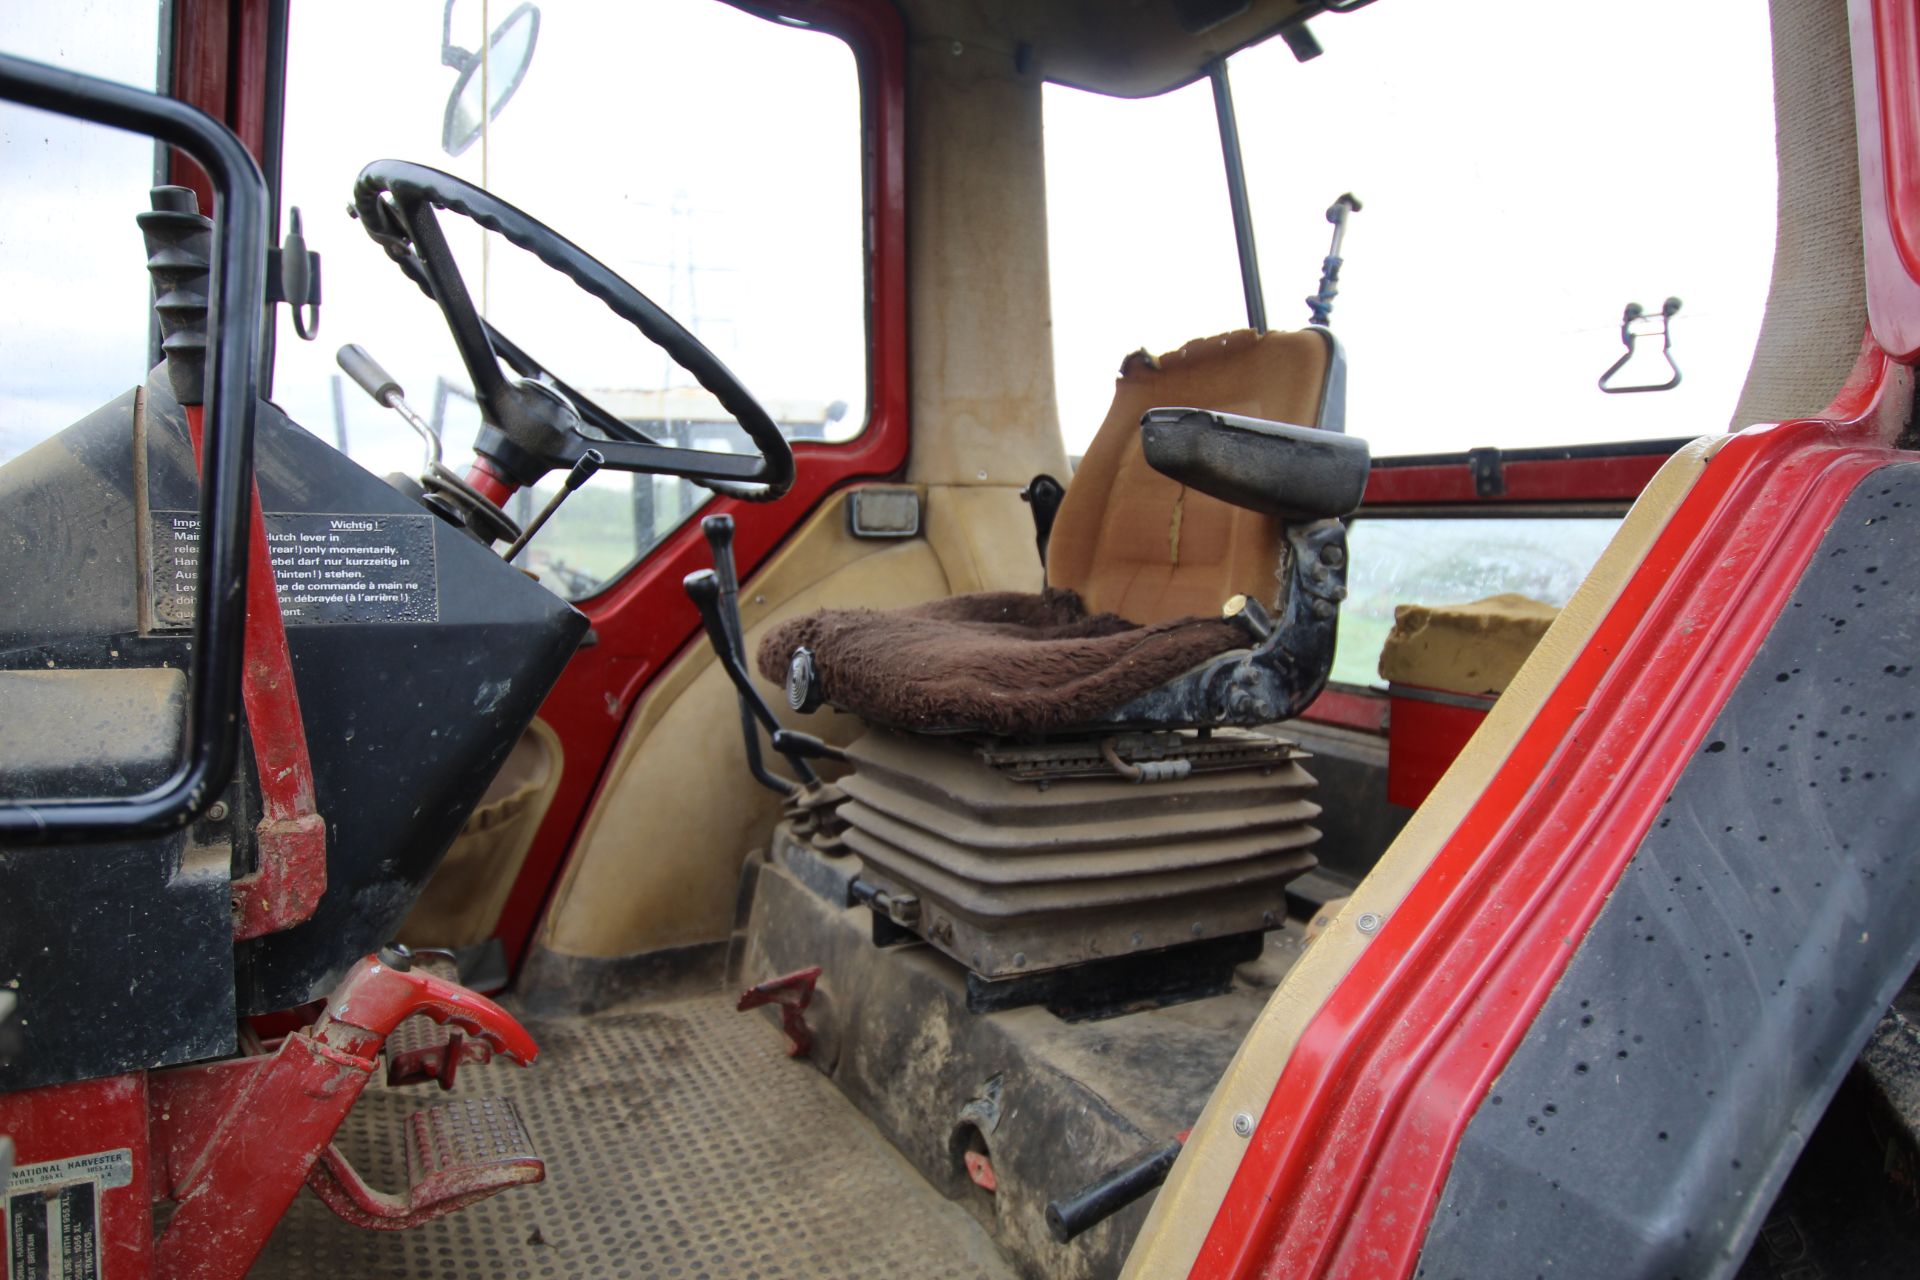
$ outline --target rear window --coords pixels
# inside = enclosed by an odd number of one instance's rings
[[[1331,325],[1349,350],[1348,428],[1383,455],[1698,435],[1726,428],[1748,368],[1769,286],[1776,220],[1770,35],[1766,5],[1682,5],[1650,0],[1587,7],[1494,0],[1465,14],[1456,6],[1394,2],[1321,17],[1311,26],[1326,52],[1303,64],[1276,38],[1229,60],[1270,325],[1304,325],[1330,239],[1325,209],[1348,190],[1365,206],[1351,219]],[[1119,357],[1140,345],[1156,350],[1246,323],[1210,89],[1203,81],[1155,100],[1125,101],[1050,86],[1045,98],[1057,387],[1068,453],[1080,453],[1104,414]],[[1630,301],[1655,314],[1670,295],[1682,300],[1671,331],[1682,383],[1670,392],[1606,396],[1595,381],[1622,354],[1621,315]],[[1666,379],[1655,337],[1620,375],[1627,383]]]
[[[1377,672],[1380,654],[1400,604],[1436,605],[1465,603],[1510,592],[1558,607],[1566,604],[1603,552],[1620,524],[1616,517],[1561,517],[1358,518],[1350,526],[1349,594],[1340,611],[1335,661],[1330,678],[1336,683],[1385,687]]]

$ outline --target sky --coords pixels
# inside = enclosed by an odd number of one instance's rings
[[[0,286],[9,304],[0,311],[0,460],[10,457],[143,380],[146,365],[149,294],[144,249],[132,215],[148,207],[155,151],[150,140],[0,103]],[[150,89],[155,85],[158,18],[152,0],[70,0],[61,6],[0,0],[0,50]]]
[[[1466,18],[1456,6],[1389,0],[1314,24],[1326,54],[1302,65],[1275,39],[1231,62],[1271,322],[1302,324],[1327,246],[1326,206],[1344,190],[1358,193],[1333,320],[1350,357],[1349,427],[1380,454],[1706,433],[1724,428],[1745,373],[1768,283],[1774,216],[1770,67],[1765,6],[1722,0],[1630,0],[1599,7],[1488,0]],[[439,3],[294,0],[285,186],[326,266],[320,342],[300,344],[282,321],[275,398],[321,436],[336,434],[333,350],[351,340],[372,350],[428,412],[438,378],[464,381],[437,313],[344,214],[356,172],[375,157],[417,159],[486,185],[585,247],[680,317],[767,402],[850,402],[849,425],[865,416],[857,95],[851,54],[833,38],[769,23],[707,0],[651,0],[642,6],[544,0],[532,67],[481,145],[454,159],[439,149],[442,110],[456,73],[441,65]],[[1120,357],[1243,325],[1244,310],[1210,93],[1203,82],[1157,99],[1125,102],[1052,85],[1044,91],[1055,357],[1065,443],[1077,454],[1102,418]],[[0,315],[0,459],[11,455],[140,380],[146,343],[144,255],[131,215],[145,205],[152,151],[143,141],[0,107],[0,276],[15,304]],[[577,387],[641,389],[686,381],[603,308],[518,251],[463,227],[454,242],[493,320]],[[0,48],[151,87],[157,22],[152,0],[10,1]],[[1630,300],[1655,310],[1669,294],[1684,299],[1672,333],[1683,386],[1662,395],[1601,396],[1593,381],[1620,353],[1620,310]],[[405,425],[349,387],[343,401],[351,452],[375,471],[417,467],[420,448]],[[503,0],[456,0],[454,42],[470,49],[511,10]],[[473,419],[457,400],[449,418],[449,460],[465,454]]]

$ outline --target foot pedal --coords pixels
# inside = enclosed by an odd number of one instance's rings
[[[486,1064],[492,1056],[490,1047],[483,1042],[465,1037],[459,1030],[440,1023],[424,1015],[415,1015],[402,1022],[386,1039],[387,1085],[398,1086],[437,1081],[443,1090],[451,1090],[461,1063]],[[450,956],[415,954],[412,965],[451,982],[458,982],[458,968]]]
[[[513,1186],[544,1181],[545,1169],[512,1102],[496,1096],[456,1100],[412,1114],[407,1120],[405,1134],[409,1189],[405,1196],[393,1196],[370,1188],[335,1146],[329,1146],[314,1166],[307,1183],[342,1220],[371,1229],[398,1230],[429,1222]]]
[[[480,1097],[450,1102],[412,1114],[407,1121],[407,1158],[410,1186],[409,1199],[416,1205],[445,1203],[456,1200],[463,1204],[511,1186],[542,1181],[546,1171],[512,1101],[499,1097]]]

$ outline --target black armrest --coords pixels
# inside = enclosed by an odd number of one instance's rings
[[[1192,408],[1157,408],[1148,411],[1141,419],[1142,443],[1147,461],[1158,471],[1194,489],[1234,505],[1300,522],[1343,517],[1359,507],[1370,469],[1370,451],[1365,441],[1340,433]]]

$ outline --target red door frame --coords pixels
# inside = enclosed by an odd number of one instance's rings
[[[269,183],[278,184],[268,165],[268,123],[272,109],[272,86],[280,72],[272,65],[269,32],[278,0],[179,0],[174,11],[170,83],[164,90],[227,124],[268,174]],[[195,189],[202,211],[214,210],[210,182],[195,162],[178,151],[171,152],[168,168],[171,182]]]

